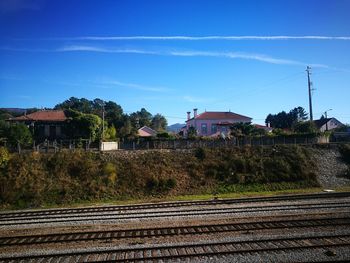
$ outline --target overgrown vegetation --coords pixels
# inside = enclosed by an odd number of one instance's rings
[[[347,172],[346,172],[345,176],[349,178],[350,178],[350,144],[339,145],[339,151],[343,160],[348,166]]]
[[[0,149],[0,200],[2,208],[17,207],[36,207],[49,204],[53,205],[89,201],[136,199],[154,197],[164,197],[191,194],[195,194],[239,192],[245,190],[262,191],[309,187],[317,186],[316,176],[313,172],[313,166],[307,149],[295,146],[279,146],[267,148],[256,147],[209,149],[199,148],[194,151],[156,151],[104,154],[79,151],[72,152],[64,151],[54,154],[41,154],[37,153],[23,154],[9,154],[4,147]]]

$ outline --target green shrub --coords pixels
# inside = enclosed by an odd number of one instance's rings
[[[0,169],[2,169],[6,167],[8,162],[10,159],[10,155],[8,151],[5,147],[0,147]]]
[[[115,164],[109,162],[104,165],[103,171],[106,178],[106,180],[105,180],[107,184],[115,185],[115,183],[117,179],[117,170]]]
[[[345,145],[340,145],[339,147],[339,151],[341,155],[343,160],[349,165],[350,165],[350,145],[348,144],[343,144]]]
[[[204,160],[206,156],[206,152],[204,148],[198,147],[200,148],[196,148],[195,151],[195,157],[199,160],[203,161]]]

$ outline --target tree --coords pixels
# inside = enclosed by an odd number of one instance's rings
[[[24,124],[14,124],[9,127],[7,133],[7,138],[9,142],[12,146],[16,146],[19,142],[20,145],[27,146],[31,144],[33,139],[32,136],[32,135],[28,127]]]
[[[263,129],[260,129],[256,127],[250,123],[245,123],[239,122],[241,123],[237,123],[233,124],[230,128],[231,132],[232,135],[236,137],[245,136],[250,136],[263,135],[267,132]]]
[[[105,120],[109,123],[107,124],[112,125],[112,123],[115,127],[120,128],[123,126],[123,111],[122,107],[114,102],[110,101],[106,102],[104,107],[105,113]]]
[[[307,114],[303,108],[299,106],[291,110],[287,113],[284,111],[282,111],[276,114],[270,114],[266,117],[265,122],[267,124],[269,123],[271,127],[275,128],[286,129],[290,129],[297,123],[301,121],[303,121],[307,119]]]
[[[190,127],[189,127],[187,135],[188,138],[195,138],[197,135],[197,130],[192,126]]]
[[[303,122],[299,122],[295,124],[293,128],[294,132],[299,133],[316,133],[318,130],[314,122],[312,121],[305,121]]]
[[[166,129],[167,125],[167,121],[165,117],[160,114],[155,114],[157,115],[154,115],[151,121],[151,128],[159,132],[167,130]]]
[[[141,110],[133,113],[130,116],[132,124],[132,125],[136,130],[144,126],[151,126],[152,114],[148,112],[145,108],[141,108]]]
[[[127,115],[126,114],[123,118],[123,125],[120,129],[119,133],[121,137],[126,137],[130,135],[131,135],[132,131],[132,125],[130,117]]]
[[[54,109],[58,109],[65,110],[70,109],[78,111],[84,113],[92,113],[94,108],[94,104],[93,101],[90,101],[84,98],[78,99],[80,98],[72,97],[62,103],[58,104],[54,107]]]
[[[298,122],[307,120],[308,116],[304,108],[299,106],[291,110],[289,113],[293,122]]]
[[[10,125],[6,122],[4,120],[0,120],[0,138],[4,138],[7,137],[9,128],[10,128]]]
[[[112,126],[107,127],[106,131],[105,129],[104,139],[111,140],[115,140],[117,137],[117,133],[115,128],[114,125],[110,125]]]
[[[69,135],[73,138],[79,138],[90,139],[94,141],[100,137],[102,125],[102,120],[99,116],[92,114],[86,114],[73,110],[66,110],[66,115],[71,119],[69,123],[66,128]]]

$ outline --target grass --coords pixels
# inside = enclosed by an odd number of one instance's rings
[[[118,200],[92,201],[77,202],[69,205],[44,205],[40,207],[41,209],[56,208],[62,208],[91,207],[95,206],[118,205],[143,204],[144,203],[170,202],[175,201],[184,201],[207,200],[211,200],[214,198],[214,194],[201,194],[199,195],[186,195],[174,196],[162,198],[148,198],[138,199]],[[272,191],[250,192],[230,193],[220,194],[216,195],[217,198],[222,199],[236,198],[253,197],[265,197],[282,195],[293,194],[306,194],[319,193],[323,191],[323,188],[314,188],[292,189],[288,189]],[[350,191],[350,187],[343,187],[334,190],[338,192],[343,192]]]
[[[212,194],[200,194],[196,195],[183,195],[160,198],[148,198],[138,199],[116,200],[94,201],[89,201],[77,202],[67,205],[48,205],[48,204],[40,206],[40,209],[65,208],[90,207],[98,206],[119,205],[142,204],[149,203],[166,202],[185,201],[208,200],[212,200],[215,196]],[[222,199],[243,198],[250,197],[267,197],[292,194],[310,194],[323,192],[324,189],[319,187],[312,188],[286,189],[282,190],[253,192],[249,191],[242,192],[236,193],[228,193],[220,194],[216,195],[217,198]],[[336,192],[350,192],[350,185],[345,187],[340,187],[333,189]],[[7,207],[8,211],[12,207]],[[13,209],[19,209],[17,208],[12,208]]]

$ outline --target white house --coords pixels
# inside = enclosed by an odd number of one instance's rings
[[[331,130],[343,126],[343,124],[335,118],[322,118],[318,120],[315,120],[314,122],[315,124],[321,132],[328,131],[326,130]]]
[[[188,132],[191,126],[197,131],[197,135],[202,136],[217,136],[222,133],[226,135],[229,131],[229,127],[233,124],[242,122],[243,123],[251,123],[252,118],[235,113],[231,112],[212,112],[206,111],[200,114],[197,114],[197,109],[193,109],[193,116],[191,119],[191,113],[187,111],[187,118],[186,125],[184,130],[184,134],[186,137]]]

